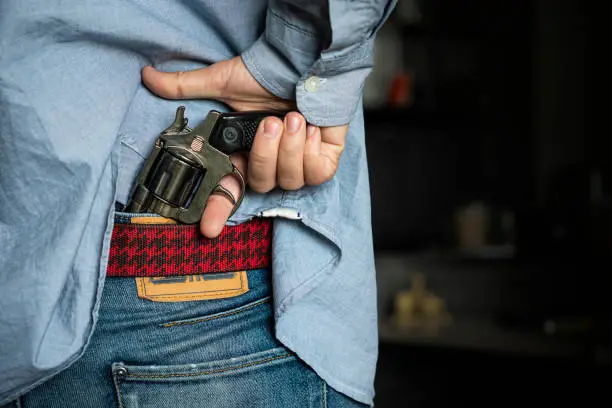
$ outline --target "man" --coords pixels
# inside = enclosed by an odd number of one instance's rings
[[[375,286],[369,210],[369,196],[360,95],[371,66],[374,36],[392,9],[394,1],[248,1],[66,1],[16,0],[2,2],[0,13],[0,345],[0,404],[25,407],[174,406],[319,406],[340,407],[372,404],[377,345]],[[210,239],[221,235],[225,228],[240,228],[259,219],[273,219],[272,266],[244,272],[240,295],[198,300],[152,301],[130,277],[106,277],[113,262],[114,229],[127,214],[122,213],[135,179],[159,132],[169,124],[179,103],[185,105],[192,123],[201,121],[209,110],[298,109],[281,120],[269,117],[261,123],[250,154],[231,157],[250,185],[246,199],[228,221],[233,203],[221,195],[211,195],[200,224],[201,234]],[[234,196],[238,193],[233,177],[221,182]]]

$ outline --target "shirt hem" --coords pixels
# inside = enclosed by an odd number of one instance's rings
[[[277,335],[277,339],[296,354],[300,358],[305,362],[326,382],[337,391],[356,401],[372,407],[374,406],[373,401],[374,396],[368,393],[349,385],[338,379],[316,363],[315,359],[310,357],[307,353],[303,353],[300,349],[295,347],[290,339],[285,335]]]

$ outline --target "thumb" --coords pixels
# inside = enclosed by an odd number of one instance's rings
[[[225,60],[207,67],[190,71],[165,72],[159,71],[150,66],[144,67],[141,74],[144,85],[152,92],[161,97],[168,99],[193,99],[197,98],[212,99],[220,98],[226,88],[231,70],[226,69],[222,66]]]

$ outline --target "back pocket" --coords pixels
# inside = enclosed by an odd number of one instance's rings
[[[321,407],[324,386],[320,378],[304,363],[284,348],[275,348],[266,351],[229,359],[203,363],[165,366],[147,365],[139,366],[122,363],[113,363],[112,373],[119,408],[191,407],[232,408],[240,407],[265,408],[283,407],[288,408]]]

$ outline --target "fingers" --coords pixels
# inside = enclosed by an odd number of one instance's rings
[[[332,179],[337,170],[345,142],[348,126],[320,128],[312,125],[307,125],[302,115],[296,112],[291,112],[282,120],[273,116],[268,117],[261,122],[248,158],[243,154],[232,155],[231,160],[254,191],[264,193],[278,186],[286,190],[296,190],[305,185],[320,185]],[[200,229],[203,235],[209,238],[217,237],[221,232],[234,207],[234,203],[222,194],[213,194],[209,198],[200,223]],[[220,181],[220,185],[229,191],[234,198],[238,199],[241,193],[241,184],[235,176],[226,176]]]
[[[280,143],[283,130],[283,122],[279,119],[275,117],[266,117],[260,124],[249,154],[248,165],[248,184],[255,192],[264,193],[270,191],[276,186],[277,164]]]
[[[285,116],[284,121],[274,117],[267,117],[260,125],[249,155],[248,168],[248,183],[253,190],[260,193],[265,193],[278,186],[287,190],[293,190],[301,188],[304,184],[303,160],[306,136],[306,124],[303,116],[296,112],[291,112]]]
[[[296,112],[290,112],[285,117],[284,122],[275,117],[267,117],[260,125],[249,155],[248,166],[248,184],[255,192],[266,193],[278,186],[286,190],[295,190],[307,185],[319,185],[332,179],[337,170],[345,142],[348,125],[322,128],[307,124],[302,115]]]
[[[304,186],[304,172],[303,164],[306,136],[306,124],[303,116],[295,112],[291,112],[285,116],[284,125],[284,132],[280,142],[277,166],[277,180],[280,187],[286,190],[295,190]]]
[[[304,153],[304,179],[306,184],[311,185],[319,185],[331,180],[338,169],[340,158],[344,148],[348,125],[321,128],[310,125],[308,127],[307,136]]]
[[[150,90],[157,95],[167,99],[220,98],[223,94],[232,71],[229,67],[224,66],[225,61],[207,67],[190,71],[164,72],[159,71],[150,66],[144,67],[141,74],[144,85]]]
[[[220,234],[227,220],[232,212],[234,205],[228,198],[220,194],[214,194],[209,197],[200,222],[200,229],[202,234],[208,238],[215,238]],[[241,186],[239,180],[234,176],[229,175],[222,178],[219,184],[230,192],[236,201],[239,199],[241,192]],[[235,154],[230,157],[233,163],[244,177],[247,172],[247,158],[242,154]]]

